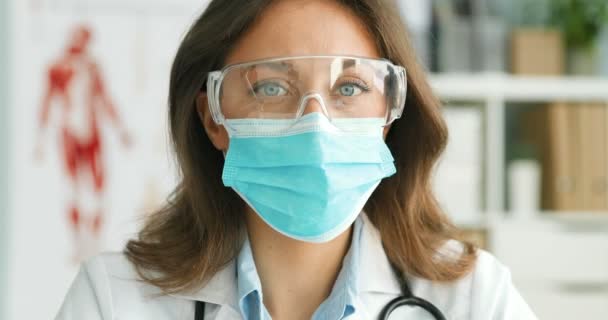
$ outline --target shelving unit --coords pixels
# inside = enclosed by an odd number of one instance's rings
[[[608,79],[588,77],[541,77],[515,76],[498,73],[482,73],[478,74],[435,74],[430,76],[431,85],[440,99],[447,101],[474,101],[483,103],[486,109],[485,116],[487,135],[484,148],[485,152],[485,164],[484,171],[487,183],[485,192],[486,209],[489,215],[504,211],[505,205],[504,193],[505,179],[504,175],[505,161],[505,137],[506,109],[509,102],[525,102],[532,103],[561,101],[570,102],[581,102],[585,101],[608,102]]]
[[[484,192],[485,208],[472,220],[454,222],[462,228],[483,231],[486,237],[488,248],[503,263],[509,267],[515,284],[540,319],[566,320],[581,317],[592,320],[606,319],[608,312],[608,212],[578,212],[554,211],[534,212],[527,215],[513,214],[505,209],[505,162],[506,138],[505,130],[508,108],[515,103],[574,102],[608,102],[608,79],[576,77],[526,77],[503,74],[435,74],[430,76],[431,85],[440,99],[451,103],[455,102],[480,103],[484,109],[485,137],[483,148],[485,187]]]
[[[608,78],[580,77],[569,76],[565,77],[546,77],[516,76],[499,73],[482,73],[478,74],[434,74],[430,76],[431,84],[439,96],[444,99],[467,100],[484,100],[488,101],[494,99],[506,102],[546,102],[563,100],[572,101],[588,101],[592,100],[608,101]]]

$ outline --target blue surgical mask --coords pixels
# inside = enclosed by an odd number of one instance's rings
[[[295,239],[310,242],[325,242],[333,239],[346,230],[353,223],[374,190],[383,178],[390,176],[396,172],[393,158],[383,139],[383,126],[386,119],[378,118],[348,119],[334,119],[331,123],[324,114],[315,112],[304,115],[295,122],[291,120],[261,119],[243,119],[227,120],[230,143],[226,158],[222,177],[224,185],[233,188],[260,217],[264,221],[278,232]]]

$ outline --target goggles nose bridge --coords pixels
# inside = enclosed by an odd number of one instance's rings
[[[326,106],[323,96],[316,92],[312,91],[306,93],[302,95],[298,108],[296,116],[296,119],[299,119],[303,115],[305,111],[309,101],[313,99],[317,101],[322,111],[329,120],[331,120],[331,117]]]

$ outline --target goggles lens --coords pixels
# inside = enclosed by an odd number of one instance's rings
[[[209,81],[214,101],[209,104],[217,109],[215,115],[219,114],[221,119],[296,119],[309,112],[324,112],[329,119],[352,118],[386,118],[386,124],[400,116],[405,101],[405,71],[385,60],[349,57],[302,57],[264,60],[227,66],[220,74],[216,73],[214,81]]]

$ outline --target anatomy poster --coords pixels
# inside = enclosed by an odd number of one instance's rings
[[[11,89],[10,122],[9,230],[9,258],[8,319],[48,319],[54,316],[77,270],[80,262],[102,251],[120,251],[128,239],[134,237],[143,217],[166,200],[176,181],[176,169],[169,149],[166,118],[168,85],[171,62],[181,38],[194,18],[204,9],[205,1],[134,1],[14,0],[9,3],[11,26],[9,49],[12,56],[10,74]],[[36,301],[36,308],[31,307],[32,301]]]
[[[43,93],[39,114],[39,132],[45,132],[49,126],[58,131],[58,142],[54,149],[60,158],[62,176],[69,185],[68,190],[61,190],[67,194],[64,216],[72,237],[73,252],[71,258],[76,264],[99,250],[101,232],[105,227],[106,217],[104,195],[108,166],[105,161],[104,138],[100,131],[104,119],[111,120],[113,128],[119,135],[125,148],[130,146],[130,136],[113,103],[102,74],[102,68],[96,61],[89,49],[93,34],[87,25],[76,25],[67,35],[63,51],[50,64],[44,76],[46,89]],[[40,134],[37,141],[36,160],[41,160],[47,145],[45,134]],[[58,113],[56,124],[49,124],[50,112]]]

